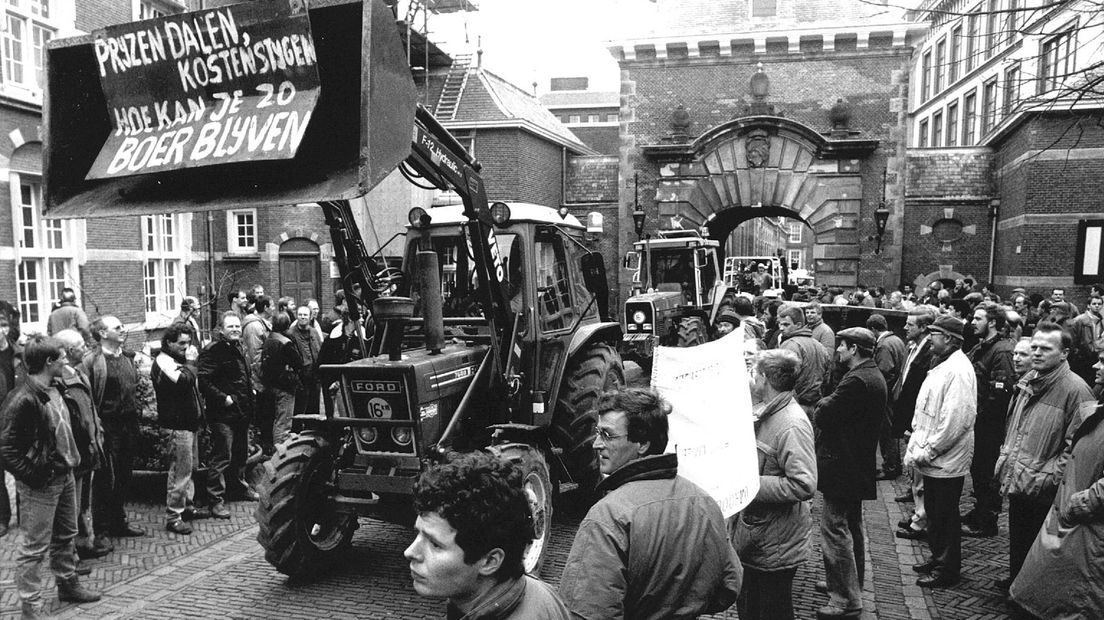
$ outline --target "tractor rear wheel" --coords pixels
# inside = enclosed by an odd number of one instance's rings
[[[678,328],[678,342],[677,346],[680,348],[693,347],[708,341],[708,332],[701,318],[697,317],[687,317],[680,320]]]
[[[506,444],[499,446],[493,446],[489,449],[499,457],[512,463],[520,469],[523,479],[523,488],[532,513],[534,530],[532,539],[524,552],[523,561],[525,572],[538,577],[546,556],[552,528],[553,500],[553,488],[547,462],[544,456],[537,448],[524,444]]]
[[[596,343],[578,354],[570,361],[562,379],[552,423],[553,444],[564,448],[563,459],[569,473],[582,490],[589,491],[597,484],[599,477],[598,461],[593,450],[593,440],[596,421],[592,413],[596,400],[602,392],[616,388],[624,383],[624,372],[621,357],[614,347],[604,343]]]
[[[270,468],[259,487],[260,498],[254,515],[259,526],[257,539],[265,551],[265,559],[282,573],[294,577],[301,577],[319,569],[327,556],[348,545],[358,524],[355,514],[339,510],[332,500],[334,492],[335,452],[330,443],[320,435],[307,433],[292,436],[278,447],[269,464]]]

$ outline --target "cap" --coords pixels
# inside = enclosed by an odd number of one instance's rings
[[[727,322],[737,327],[740,323],[738,316],[732,308],[726,308],[717,315],[716,323]]]
[[[936,331],[950,335],[959,339],[963,339],[964,321],[945,315],[940,315],[935,320],[933,324],[929,327],[929,331]]]
[[[870,330],[863,327],[853,327],[841,330],[837,334],[837,339],[844,340],[863,349],[872,350],[875,348],[877,340],[874,334]]]

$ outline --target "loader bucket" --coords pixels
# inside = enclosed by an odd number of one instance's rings
[[[409,155],[417,96],[406,55],[392,11],[380,0],[314,0],[307,13],[317,59],[318,100],[293,157],[171,169],[89,180],[88,175],[114,126],[100,80],[100,67],[92,35],[51,42],[47,53],[47,89],[44,110],[44,144],[45,208],[47,216],[66,218],[203,211],[243,207],[259,207],[355,198],[368,192]]]

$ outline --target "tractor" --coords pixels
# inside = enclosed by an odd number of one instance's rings
[[[517,202],[488,202],[478,163],[418,100],[392,7],[381,0],[335,0],[319,3],[257,3],[214,8],[132,24],[156,36],[160,24],[176,22],[256,27],[255,37],[297,28],[292,44],[317,54],[319,96],[294,156],[172,166],[159,159],[160,170],[143,171],[144,162],[129,160],[124,175],[98,169],[97,156],[119,132],[107,107],[93,37],[52,42],[48,54],[49,75],[46,164],[46,208],[60,218],[212,210],[316,202],[325,216],[352,322],[366,326],[355,334],[364,356],[344,364],[322,366],[318,373],[335,400],[332,412],[295,416],[292,433],[267,464],[255,514],[266,559],[281,573],[306,578],[334,565],[335,554],[348,545],[363,516],[408,523],[415,517],[410,496],[421,472],[457,451],[489,450],[521,467],[536,527],[525,557],[526,571],[538,572],[549,542],[554,494],[579,488],[585,497],[600,477],[593,443],[593,406],[598,395],[623,383],[620,324],[609,319],[608,285],[602,256],[585,245],[585,228],[567,210]],[[397,167],[414,184],[456,193],[463,204],[410,210],[398,270],[365,249],[348,199],[368,192]],[[134,77],[128,96],[142,95],[143,73],[159,67],[126,67]],[[290,70],[277,93],[287,102],[294,97],[283,85],[305,77]],[[258,100],[280,106],[269,85]],[[170,84],[155,95],[166,98]],[[307,53],[287,57],[311,60]]]

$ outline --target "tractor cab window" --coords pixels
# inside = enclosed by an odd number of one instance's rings
[[[702,289],[707,296],[712,294],[714,285],[717,279],[717,271],[714,259],[714,254],[712,250],[708,249],[698,249],[696,252],[697,256],[697,260],[700,267],[699,272],[700,285]],[[711,304],[712,300],[707,299],[706,302]]]
[[[649,258],[652,287],[659,291],[674,292],[681,292],[687,301],[695,298],[695,273],[693,255],[684,249],[672,250],[659,249],[652,252]]]
[[[578,270],[572,268],[571,253],[565,245],[566,241],[555,228],[539,228],[536,233],[535,254],[535,265],[537,298],[536,302],[538,318],[542,333],[570,328],[583,307],[590,297],[586,291]]]
[[[481,298],[478,291],[473,253],[463,234],[458,231],[453,235],[434,235],[431,240],[432,247],[438,255],[443,303],[443,313],[445,317],[482,317]],[[505,286],[509,298],[518,300],[519,309],[524,276],[521,243],[516,243],[518,235],[507,233],[496,234],[499,254],[503,259],[507,280]],[[418,293],[417,269],[409,268],[405,270],[410,280],[410,294],[416,298]],[[413,265],[418,244],[411,244],[407,265]],[[422,316],[421,303],[416,299],[415,316]]]

